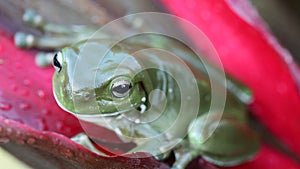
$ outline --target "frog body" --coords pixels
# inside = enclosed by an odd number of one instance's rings
[[[181,63],[167,57],[158,56],[161,49],[165,49],[172,53],[176,53],[173,48],[185,50],[187,56],[179,56],[183,64],[190,57],[196,57],[190,50],[179,44],[175,44],[173,47],[155,46],[159,51],[146,50],[155,47],[148,44],[142,44],[134,43],[130,40],[113,45],[111,41],[98,39],[89,41],[65,48],[55,56],[54,62],[60,62],[53,78],[54,94],[59,105],[64,109],[74,114],[80,119],[94,123],[113,131],[125,142],[133,142],[138,146],[128,152],[144,151],[156,155],[170,152],[162,150],[162,147],[172,147],[175,151],[178,161],[175,166],[182,169],[192,159],[196,156],[201,155],[209,161],[217,165],[226,166],[236,165],[252,158],[258,148],[258,140],[254,133],[246,127],[246,104],[233,93],[228,91],[223,117],[214,119],[214,115],[208,116],[211,99],[211,85],[204,67],[198,70],[202,75],[195,78],[187,69],[182,69]],[[190,98],[191,105],[195,106],[185,108],[184,115],[179,115],[182,99],[180,87],[193,87],[192,83],[196,84],[196,88],[190,91],[200,93],[200,99]],[[213,134],[206,140],[202,140],[203,128],[209,129],[209,125],[220,125]],[[130,85],[124,92],[128,92],[124,96],[114,95],[114,84],[125,85]],[[182,83],[178,84],[172,75],[179,77]],[[162,38],[171,44],[173,40],[167,37]],[[142,38],[152,39],[154,35],[147,35]],[[85,66],[75,68],[76,62]],[[95,48],[103,50],[92,51],[88,48]],[[157,149],[153,149],[153,144],[160,145]],[[108,53],[101,58],[98,53]],[[75,83],[83,81],[89,85]],[[242,140],[239,144],[232,139]],[[85,95],[93,96],[88,99],[84,98]],[[139,55],[135,54],[140,50],[144,50]],[[188,142],[183,147],[180,142]],[[196,110],[198,114],[188,113]],[[240,93],[247,88],[241,88]],[[190,158],[180,158],[186,155]],[[78,71],[76,75],[71,73]],[[74,81],[78,76],[82,77]],[[139,37],[134,40],[138,42]],[[204,122],[211,120],[208,124]],[[222,134],[228,130],[227,134]],[[183,148],[185,153],[181,153]],[[202,64],[199,60],[198,64]]]
[[[190,161],[199,156],[216,165],[223,166],[231,166],[238,165],[253,158],[259,148],[259,140],[255,133],[247,126],[247,106],[251,100],[248,88],[226,75],[226,83],[220,83],[214,76],[210,77],[208,70],[212,70],[218,76],[219,70],[208,64],[182,43],[171,37],[153,34],[146,34],[126,39],[116,44],[109,36],[101,35],[100,39],[91,39],[81,41],[56,53],[53,59],[53,64],[56,70],[53,76],[53,90],[56,101],[60,107],[80,119],[96,124],[113,132],[125,143],[134,143],[137,147],[124,150],[128,153],[135,152],[147,152],[161,159],[165,159],[172,150],[175,154],[176,160],[172,168],[184,169]],[[71,29],[60,26],[58,30],[54,29],[58,26],[48,24],[43,19],[41,23],[31,23],[37,28],[54,33],[57,38],[60,33],[65,37],[63,43],[56,43],[55,38],[36,38],[30,43],[25,42],[29,35],[17,34],[15,38],[17,46],[28,47],[56,48],[70,44],[76,41],[84,39],[82,35],[90,35],[91,29],[83,27]],[[226,90],[225,102],[215,109],[210,109],[213,103],[212,86],[216,92]],[[92,150],[97,151],[85,136],[81,135],[72,139]],[[27,19],[30,23],[36,20],[34,13],[29,12],[31,19]],[[88,34],[79,32],[87,30]],[[223,97],[222,94],[216,96]]]

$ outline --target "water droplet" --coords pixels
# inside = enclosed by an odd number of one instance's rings
[[[2,59],[0,59],[0,65],[4,64],[6,62]]]
[[[20,131],[16,131],[15,135],[17,136],[15,137],[20,137],[21,133]]]
[[[8,111],[9,110],[12,108],[11,104],[0,102],[0,110]]]
[[[61,130],[63,126],[63,123],[61,122],[57,122],[56,124],[56,128],[59,130]]]
[[[22,96],[29,96],[29,91],[27,90],[22,90],[21,93]]]
[[[37,94],[40,98],[45,99],[46,98],[46,94],[43,90],[39,90],[38,89]]]
[[[18,89],[17,85],[15,84],[14,83],[11,87],[12,91],[16,92]]]
[[[31,106],[29,105],[31,104],[25,103],[21,103],[20,105],[20,109],[23,110],[29,110]]]
[[[79,152],[78,154],[78,158],[79,157],[84,159],[86,155],[84,152]]]
[[[21,69],[22,68],[22,64],[19,62],[18,62],[15,64],[17,69]]]
[[[8,125],[10,124],[10,120],[6,119],[5,118],[4,122],[7,126]]]
[[[26,79],[23,81],[23,84],[26,86],[30,86],[32,83],[30,80]]]
[[[28,144],[33,144],[37,141],[33,138],[29,138],[27,141]]]
[[[12,129],[10,128],[6,128],[6,132],[8,135],[12,134]]]
[[[25,143],[24,140],[17,140],[17,143],[21,145],[23,145]]]
[[[0,138],[0,143],[5,144],[9,142],[10,140],[7,138]]]
[[[15,78],[15,74],[11,73],[9,73],[8,76],[9,79],[11,79]]]
[[[65,127],[65,132],[67,133],[69,133],[73,130],[69,127]]]
[[[41,130],[48,130],[48,128],[46,124],[46,120],[43,118],[41,119],[37,119],[35,120],[35,124],[36,124],[38,129]]]
[[[70,158],[73,157],[73,154],[71,150],[69,149],[61,149],[61,154],[63,154],[65,156]]]
[[[53,138],[52,141],[54,145],[55,143],[55,145],[59,143],[59,139],[57,138]]]
[[[46,116],[51,114],[51,111],[48,109],[44,109],[41,111],[42,115],[45,115]]]

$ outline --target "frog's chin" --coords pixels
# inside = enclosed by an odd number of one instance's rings
[[[119,116],[123,114],[134,110],[134,108],[130,108],[130,109],[118,111],[116,112],[105,113],[91,114],[82,114],[78,113],[70,112],[71,113],[77,117],[80,118],[95,118],[100,117],[98,118],[105,117],[115,117]]]

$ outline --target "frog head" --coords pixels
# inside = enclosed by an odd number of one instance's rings
[[[133,110],[139,110],[146,105],[147,92],[151,90],[151,84],[146,73],[140,72],[142,66],[135,57],[131,53],[135,51],[132,45],[120,44],[112,46],[111,41],[99,40],[92,40],[94,41],[82,42],[70,47],[64,48],[55,55],[53,59],[53,65],[56,70],[53,77],[53,90],[56,100],[60,107],[69,112],[78,115],[82,115],[93,116],[97,115],[102,116],[110,116],[119,114]]]

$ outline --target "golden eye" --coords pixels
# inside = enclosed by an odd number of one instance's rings
[[[128,81],[125,80],[121,80],[116,82],[112,85],[111,90],[111,92],[114,97],[120,98],[124,97],[128,95],[130,90],[132,87],[131,83]]]

